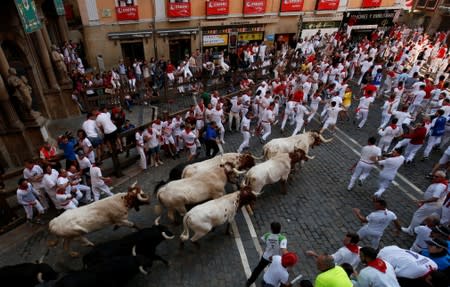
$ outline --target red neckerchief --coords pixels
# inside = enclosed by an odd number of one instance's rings
[[[383,273],[386,273],[387,267],[384,261],[378,258],[376,258],[376,259],[372,261],[367,263],[367,266],[374,268]]]
[[[440,183],[445,185],[445,190],[447,190],[448,184],[448,180],[444,178],[440,179],[436,179],[431,182],[436,183]]]
[[[348,243],[350,244],[346,244],[345,247],[350,251],[355,254],[359,254],[359,247],[358,245],[353,243]]]
[[[369,98],[373,96],[367,93],[365,95],[364,94],[365,98]]]
[[[390,126],[394,131],[397,127],[397,125],[393,124],[391,124]]]

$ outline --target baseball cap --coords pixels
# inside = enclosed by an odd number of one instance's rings
[[[291,252],[287,252],[289,253],[285,253],[282,257],[282,265],[286,267],[290,267],[295,265],[296,264],[298,260],[298,256],[295,253]]]
[[[446,240],[439,238],[433,238],[435,239],[426,240],[426,243],[433,246],[443,248],[447,250],[448,248],[448,244]]]

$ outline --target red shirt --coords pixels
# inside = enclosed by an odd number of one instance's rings
[[[427,130],[426,129],[425,127],[419,127],[421,128],[416,128],[412,133],[404,135],[403,137],[405,138],[409,138],[411,139],[410,143],[414,145],[419,145],[423,144],[425,139]]]
[[[293,96],[292,101],[298,102],[302,102],[304,97],[304,95],[303,91],[297,90],[299,91],[294,92]]]
[[[447,48],[443,47],[442,47],[438,50],[437,57],[438,58],[442,58],[440,59],[444,58],[447,51]]]
[[[282,94],[284,95],[284,92],[286,88],[286,85],[282,84],[281,84],[277,86],[276,86],[273,91],[273,93],[277,95]]]
[[[377,91],[377,87],[376,86],[372,84],[369,84],[365,86],[363,90],[364,92],[364,94],[366,94],[370,91],[372,91],[372,95]]]
[[[173,64],[168,64],[166,68],[166,72],[169,73],[173,73],[175,70],[175,68]]]

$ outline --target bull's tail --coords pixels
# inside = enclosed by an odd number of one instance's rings
[[[190,218],[189,214],[186,214],[183,219],[183,229],[184,227],[182,234],[180,236],[181,241],[187,241],[189,238],[189,226]]]
[[[162,180],[160,181],[156,184],[156,185],[154,189],[154,195],[156,195],[156,194],[161,187],[167,184],[167,181]]]
[[[163,211],[163,207],[161,206],[164,206],[163,202],[161,200],[160,196],[160,192],[158,192],[157,191],[156,196],[158,200],[158,203],[155,205],[154,210],[154,211],[157,216],[160,216],[161,215]]]

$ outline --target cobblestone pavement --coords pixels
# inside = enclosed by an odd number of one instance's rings
[[[363,129],[358,130],[352,121],[338,123],[339,129],[334,136],[334,141],[315,148],[309,152],[316,158],[306,162],[301,170],[296,172],[288,182],[288,191],[285,196],[280,193],[278,184],[266,187],[261,197],[259,197],[249,226],[241,211],[236,217],[237,232],[232,236],[224,235],[225,226],[220,227],[200,240],[200,249],[188,243],[183,251],[178,250],[179,238],[168,242],[162,242],[157,251],[171,262],[169,268],[159,263],[155,263],[150,274],[146,276],[139,275],[127,286],[244,286],[248,264],[251,269],[256,266],[259,256],[252,234],[254,228],[258,237],[268,230],[271,221],[278,220],[282,225],[282,231],[288,237],[288,249],[299,253],[300,261],[292,271],[291,275],[303,274],[306,278],[313,279],[317,273],[314,260],[306,256],[305,251],[311,249],[322,252],[333,252],[341,246],[341,241],[347,231],[356,231],[361,225],[352,212],[352,207],[359,207],[365,215],[372,211],[371,197],[377,186],[377,171],[373,171],[363,187],[356,186],[352,192],[346,190],[350,175],[349,168],[360,158],[355,152],[359,152],[369,136],[375,135],[381,113],[379,104],[377,102],[369,114],[369,120]],[[413,187],[424,190],[430,182],[423,177],[431,168],[432,164],[438,160],[439,154],[433,153],[428,161],[424,162],[419,161],[411,166],[401,168],[400,173],[406,180],[396,179],[398,186],[392,186],[383,194],[388,202],[388,208],[396,213],[403,225],[407,225],[416,207],[412,200],[423,195]],[[0,266],[38,259],[47,249],[46,243],[49,237],[45,229],[28,228],[36,233],[26,243],[19,240],[15,245],[2,246],[0,236]],[[185,159],[174,160],[165,158],[163,167],[153,168],[137,176],[138,181],[147,193],[152,193],[156,182],[167,178],[169,169]],[[81,268],[81,259],[71,259],[59,247],[51,249],[46,261],[62,271]],[[412,242],[412,238],[404,234],[395,235],[393,226],[389,226],[382,239],[382,245],[396,244],[407,249]],[[94,242],[101,242],[120,237],[130,232],[125,227],[113,232],[111,227],[87,236]],[[156,216],[153,211],[154,199],[151,207],[142,208],[139,213],[131,212],[131,218],[144,228],[151,225]],[[240,133],[234,132],[226,135],[224,148],[226,152],[235,152],[242,139]],[[257,155],[261,154],[261,145],[256,138],[252,138],[250,150]],[[74,242],[74,248],[86,253],[89,249]],[[318,122],[314,121],[307,126],[307,130],[319,128]],[[275,127],[270,138],[280,137],[279,127]],[[171,226],[176,236],[181,233],[182,226]],[[114,190],[124,190],[131,180]],[[242,241],[244,253],[239,252],[238,245]],[[162,222],[168,223],[167,218],[163,217]],[[325,137],[332,137],[330,133],[326,132]],[[421,150],[417,157],[422,155]]]

